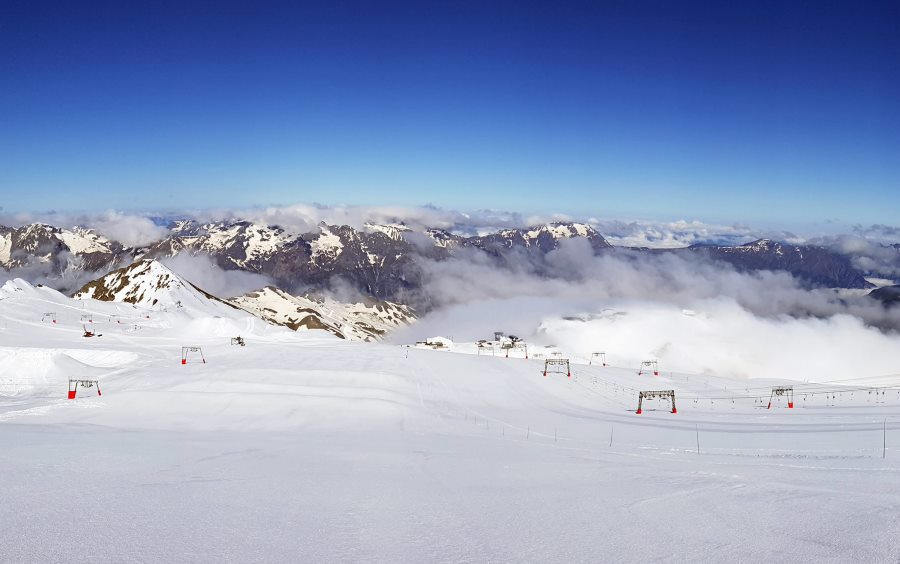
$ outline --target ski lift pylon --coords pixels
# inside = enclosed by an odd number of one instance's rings
[[[206,364],[206,361],[200,346],[182,346],[181,364],[184,365],[188,363],[188,360],[192,353],[200,354],[199,355],[203,364]]]
[[[99,380],[95,379],[74,379],[70,378],[68,382],[68,399],[72,400],[76,398],[77,390],[79,385],[85,388],[97,387],[97,395],[102,396],[99,384]]]
[[[571,377],[571,373],[569,359],[567,358],[550,358],[545,360],[545,366],[543,372],[544,377],[547,377],[549,369],[552,367],[560,367],[554,369],[552,373],[565,373],[569,379]],[[564,371],[561,367],[565,367]]]
[[[671,400],[671,413],[676,414],[677,410],[675,403],[675,394],[674,390],[654,390],[649,391],[640,391],[638,398],[638,406],[635,414],[642,414],[642,404],[644,399],[665,399],[667,398]]]
[[[766,409],[771,409],[773,398],[780,397],[787,397],[788,408],[793,408],[794,406],[793,386],[777,386],[772,388],[769,401]]]
[[[606,352],[592,352],[589,361],[589,365],[593,365],[592,364],[594,358],[600,359],[602,366],[606,366]]]

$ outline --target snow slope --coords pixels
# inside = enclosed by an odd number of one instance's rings
[[[5,487],[0,512],[0,560],[7,562],[403,562],[710,561],[733,562],[897,562],[900,557],[900,379],[822,384],[688,374],[637,375],[635,368],[572,363],[572,378],[555,372],[543,377],[544,359],[505,358],[346,341],[321,332],[296,332],[272,326],[239,311],[219,318],[189,307],[159,311],[136,304],[73,299],[14,280],[0,289],[0,446],[0,471]],[[77,374],[100,379],[104,395],[65,400],[67,378]],[[635,415],[637,390],[674,389],[679,403],[676,415],[654,399]],[[764,409],[772,385],[796,385],[795,408]],[[180,347],[186,344],[201,346],[208,363],[180,363]],[[81,315],[92,315],[103,337],[82,338]],[[242,329],[247,346],[230,345],[230,331]],[[475,352],[474,344],[454,344],[453,351]],[[40,321],[46,311],[56,311],[57,323]]]

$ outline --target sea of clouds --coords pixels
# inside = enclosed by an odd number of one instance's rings
[[[495,329],[518,335],[537,346],[554,345],[585,358],[595,351],[605,351],[614,364],[636,367],[641,360],[657,359],[670,370],[749,377],[833,380],[900,374],[900,335],[892,329],[900,326],[900,311],[886,309],[860,291],[809,290],[800,286],[789,274],[770,272],[742,273],[729,266],[694,254],[649,254],[623,250],[594,255],[586,241],[571,239],[543,257],[523,256],[518,260],[504,260],[502,265],[480,252],[465,252],[449,260],[424,262],[424,289],[431,311],[415,325],[392,336],[394,342],[407,342],[437,335],[465,341],[490,338]]]

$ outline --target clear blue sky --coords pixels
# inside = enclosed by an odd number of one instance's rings
[[[856,2],[462,2],[240,2],[60,2],[3,0],[0,6],[0,203],[6,211],[193,208],[308,202],[362,204],[431,204],[459,209],[492,208],[600,215],[737,220],[900,222],[900,4]]]

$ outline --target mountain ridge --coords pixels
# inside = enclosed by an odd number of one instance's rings
[[[292,294],[329,288],[338,278],[363,294],[387,301],[403,302],[424,284],[419,259],[443,261],[467,250],[480,252],[501,262],[512,251],[539,258],[560,248],[565,240],[584,239],[596,255],[615,248],[590,224],[575,222],[550,222],[527,228],[507,228],[476,235],[465,235],[442,229],[414,229],[401,223],[367,223],[359,229],[346,225],[317,224],[316,229],[302,233],[281,227],[237,219],[201,222],[190,218],[170,222],[167,236],[142,247],[127,247],[84,228],[65,229],[39,223],[17,228],[0,227],[0,266],[7,270],[38,266],[48,280],[101,275],[141,259],[164,259],[184,253],[209,256],[220,268],[261,274],[271,279],[276,286]],[[793,245],[764,238],[738,246],[702,245],[672,249],[630,249],[636,253],[675,253],[701,255],[743,271],[771,270],[788,272],[807,286],[868,289],[872,287],[846,257],[826,247],[813,245]]]

